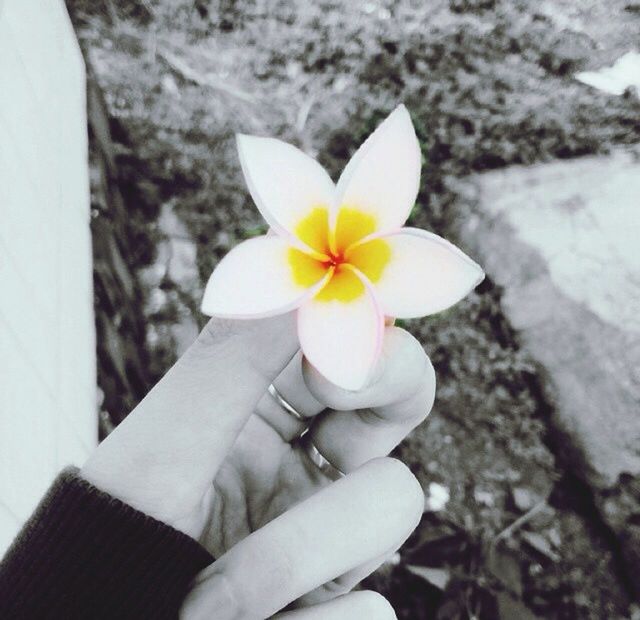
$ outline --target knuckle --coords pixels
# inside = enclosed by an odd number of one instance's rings
[[[386,598],[377,592],[371,591],[362,591],[357,593],[357,599],[356,604],[358,613],[356,617],[366,618],[370,620],[396,620],[396,615],[394,609]]]
[[[304,381],[307,388],[313,397],[319,402],[326,407],[338,410],[345,410],[353,408],[358,401],[359,397],[358,393],[349,392],[331,383],[318,372],[310,363],[306,358],[303,358],[302,365],[302,372]]]
[[[386,375],[381,384],[389,403],[406,404],[398,409],[398,413],[403,418],[414,420],[423,419],[428,413],[432,404],[435,392],[435,373],[430,360],[419,341],[405,330],[394,327],[386,337],[384,354],[387,361]]]
[[[269,563],[270,568],[269,572],[263,575],[260,588],[268,591],[275,592],[287,591],[293,582],[294,584],[298,577],[299,565],[297,561],[296,556],[292,554],[291,547],[282,545],[275,538],[272,540],[263,539],[262,546],[260,553],[266,557],[270,558]],[[244,571],[249,575],[254,568],[254,558],[248,554],[244,560]],[[291,532],[291,537],[294,538],[296,534],[295,530]]]
[[[241,599],[232,581],[222,572],[216,571],[212,573],[205,569],[197,579],[197,584],[187,597],[180,611],[180,620],[203,620],[211,617],[212,613],[222,612],[229,617],[239,617],[243,610],[240,603]]]
[[[415,396],[415,406],[413,412],[413,417],[417,425],[425,420],[429,415],[435,401],[435,392],[436,380],[435,371],[429,358],[427,356],[418,389]]]
[[[401,328],[395,326],[390,328],[386,336],[387,346],[391,355],[399,360],[408,367],[420,365],[427,356],[421,343],[409,332]]]

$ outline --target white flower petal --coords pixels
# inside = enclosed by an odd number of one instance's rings
[[[277,232],[281,234],[287,233],[295,235],[296,226],[315,208],[326,208],[330,213],[335,207],[335,186],[328,174],[320,164],[297,148],[280,140],[239,134],[237,138],[238,153],[245,178],[252,197],[265,220]]]
[[[358,390],[364,386],[380,352],[384,327],[384,319],[371,291],[368,287],[366,291],[356,299],[346,302],[336,300],[328,301],[321,301],[315,298],[306,301],[298,310],[298,329],[301,348],[308,361],[323,375],[334,384],[347,390]]]
[[[458,248],[441,237],[420,229],[404,228],[400,232],[377,237],[389,244],[391,252],[388,263],[384,268],[378,280],[374,284],[376,297],[385,315],[400,318],[415,318],[439,312],[448,308],[459,301],[484,279],[483,269]]]
[[[388,116],[357,150],[345,168],[337,184],[338,205],[343,205],[373,215],[376,220],[376,230],[383,232],[400,227],[404,224],[415,202],[419,187],[421,164],[421,154],[419,145],[410,116],[404,105],[400,105]]]
[[[321,287],[326,276],[319,278],[317,282],[306,285],[295,284],[289,257],[291,246],[283,239],[276,236],[263,236],[245,241],[234,248],[222,259],[210,277],[205,290],[202,303],[202,312],[208,315],[226,318],[262,318],[284,313],[293,310],[310,297]]]

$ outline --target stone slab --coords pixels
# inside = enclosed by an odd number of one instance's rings
[[[491,172],[473,177],[469,213],[462,226],[463,243],[480,260],[490,277],[504,288],[503,309],[546,376],[545,390],[552,405],[552,423],[563,439],[558,444],[566,463],[592,488],[603,518],[628,544],[630,535],[636,541],[626,550],[634,566],[640,561],[640,529],[636,523],[640,515],[640,159],[631,151],[621,151],[608,156],[591,157]]]
[[[520,330],[533,355],[547,369],[555,387],[560,425],[567,430],[584,457],[590,480],[599,486],[613,485],[622,473],[640,474],[640,163],[630,152],[621,152],[609,157],[593,157],[493,172],[476,177],[477,201],[473,214],[466,220],[464,234],[467,245],[475,248],[491,278],[505,288],[503,306],[514,326]]]

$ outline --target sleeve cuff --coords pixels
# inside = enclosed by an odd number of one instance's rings
[[[60,474],[7,553],[0,566],[0,618],[177,618],[181,604],[195,575],[213,561],[213,557],[192,538],[112,497],[79,476],[77,468],[68,468]]]

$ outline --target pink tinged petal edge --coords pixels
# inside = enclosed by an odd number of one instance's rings
[[[298,333],[302,351],[310,363],[327,379],[341,388],[354,391],[360,389],[365,385],[380,354],[384,329],[384,319],[370,283],[363,275],[358,273],[367,287],[366,293],[356,300],[347,303],[336,301],[327,302],[311,299],[302,304],[298,311]]]
[[[205,289],[201,307],[203,313],[212,316],[233,319],[247,319],[264,318],[288,312],[298,307],[317,292],[327,281],[328,275],[312,286],[307,288],[295,285],[287,259],[287,252],[290,246],[285,240],[277,236],[262,236],[243,242],[231,250],[219,263],[210,277]]]
[[[377,128],[358,149],[346,166],[337,184],[338,205],[344,205],[360,209],[375,216],[378,230],[382,231],[401,227],[408,217],[415,202],[419,188],[421,167],[421,151],[409,113],[404,105],[399,105]]]
[[[294,231],[296,224],[310,212],[314,207],[327,206],[331,211],[335,211],[335,185],[326,171],[319,163],[296,147],[276,139],[238,134],[236,138],[239,157],[244,176],[250,193],[260,212],[268,224],[280,235],[291,238],[292,242],[302,249],[310,249],[296,237]]]
[[[440,312],[454,305],[463,298],[484,279],[483,269],[456,246],[439,236],[424,230],[412,228],[404,228],[397,232],[377,235],[391,245],[391,257],[380,278],[374,285],[377,298],[385,315],[401,318],[415,318]]]

